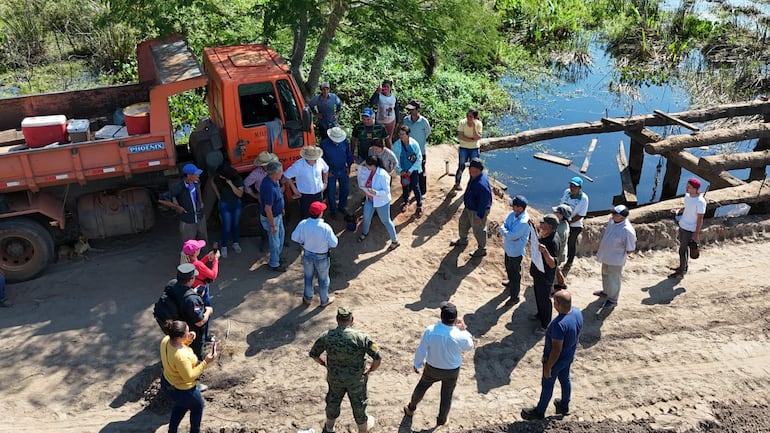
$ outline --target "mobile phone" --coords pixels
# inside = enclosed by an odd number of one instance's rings
[[[218,342],[215,338],[216,337],[212,337],[211,341],[212,343],[212,354],[215,355],[216,355]]]

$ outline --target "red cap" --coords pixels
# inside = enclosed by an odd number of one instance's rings
[[[697,190],[699,190],[701,186],[701,181],[696,178],[693,177],[693,178],[688,179],[687,183],[693,187]]]
[[[319,201],[312,202],[309,208],[309,213],[311,217],[320,217],[327,208],[327,205],[323,202]]]

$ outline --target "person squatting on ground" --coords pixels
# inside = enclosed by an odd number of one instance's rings
[[[388,134],[386,138],[388,147],[392,147],[392,137],[398,121],[401,117],[400,109],[395,92],[392,91],[393,83],[391,80],[383,80],[382,84],[374,92],[370,99],[370,105],[377,107],[377,114],[376,121],[383,125]]]
[[[698,192],[701,186],[701,182],[696,178],[691,178],[687,180],[686,189],[686,193],[684,197],[684,208],[672,211],[676,215],[681,214],[678,233],[679,243],[679,266],[675,268],[669,278],[682,278],[688,270],[689,253],[688,248],[691,241],[698,243],[701,229],[706,208],[706,202],[704,196]]]
[[[329,290],[330,280],[329,276],[330,262],[330,249],[338,246],[338,239],[331,227],[322,218],[324,210],[328,207],[321,200],[311,203],[309,210],[310,217],[301,221],[291,235],[291,239],[303,246],[303,261],[304,281],[303,304],[309,306],[314,295],[313,284],[314,275],[318,277],[318,287],[321,307],[326,307],[334,301],[334,297],[329,297]]]
[[[404,213],[408,210],[410,192],[414,191],[417,203],[415,215],[418,219],[423,214],[422,201],[422,194],[420,190],[419,180],[422,169],[422,154],[417,141],[409,136],[411,129],[407,126],[403,125],[398,128],[398,139],[393,145],[393,151],[397,158],[398,164],[398,171],[401,177],[403,203],[401,207],[401,212]]]
[[[459,141],[458,156],[458,168],[455,177],[455,184],[454,189],[458,191],[462,189],[461,184],[462,175],[467,163],[472,160],[480,157],[480,146],[479,142],[483,129],[483,125],[479,117],[478,109],[471,109],[466,113],[466,117],[459,122],[458,127],[458,137]]]
[[[283,174],[282,166],[280,162],[273,161],[269,163],[266,168],[268,177],[262,181],[260,188],[260,218],[261,224],[268,236],[269,248],[269,258],[268,267],[272,270],[278,272],[284,272],[285,268],[280,265],[280,255],[283,249],[285,233],[284,229],[283,218],[285,203],[283,194],[279,182]]]
[[[446,425],[451,406],[453,393],[456,386],[462,360],[462,352],[471,350],[474,346],[472,336],[466,329],[464,322],[458,318],[457,307],[453,304],[445,301],[440,304],[440,321],[433,325],[428,326],[424,332],[414,356],[413,369],[415,373],[420,374],[420,369],[424,367],[421,377],[413,392],[409,403],[403,407],[406,416],[412,417],[418,405],[423,398],[426,391],[436,382],[441,382],[440,401],[439,410],[437,418],[437,426]]]
[[[396,230],[390,215],[390,204],[391,198],[390,177],[386,171],[379,165],[381,161],[376,156],[369,156],[363,164],[361,164],[357,170],[357,178],[359,187],[365,194],[365,199],[363,213],[362,233],[358,238],[358,242],[363,242],[369,234],[372,219],[375,212],[385,227],[388,234],[391,240],[391,244],[387,249],[392,251],[400,245],[397,237]]]
[[[323,201],[323,192],[327,189],[328,181],[329,167],[322,158],[323,154],[323,150],[318,146],[304,146],[300,151],[301,158],[295,162],[283,173],[286,178],[290,180],[289,184],[293,194],[293,198],[299,198],[300,210],[301,218],[306,218],[310,215],[308,211],[311,203],[315,201]]]
[[[190,433],[196,433],[200,432],[204,406],[202,395],[197,381],[203,372],[218,356],[216,350],[209,352],[201,362],[190,347],[191,342],[195,340],[197,334],[183,321],[174,321],[168,320],[165,324],[167,334],[163,338],[160,344],[160,354],[162,366],[161,387],[173,402],[168,431],[170,433],[177,433],[179,425],[188,410],[190,414]]]
[[[206,307],[211,307],[210,284],[218,277],[220,252],[213,250],[206,254],[203,258],[199,258],[201,250],[207,243],[202,240],[188,240],[183,245],[182,250],[186,258],[186,262],[194,265],[196,270],[194,282],[192,287],[196,288]],[[206,342],[210,341],[209,330],[210,321],[207,321],[203,328],[203,341]]]
[[[382,124],[375,122],[374,111],[370,108],[363,108],[361,115],[361,121],[354,125],[351,135],[351,146],[359,164],[362,163],[369,153],[369,150],[373,140],[378,139],[382,139],[387,148],[392,148],[392,143],[385,128]]]
[[[200,186],[199,179],[203,171],[198,168],[193,164],[185,164],[182,169],[182,179],[171,187],[169,191],[161,194],[158,200],[158,203],[176,210],[180,222],[179,229],[182,242],[192,239],[202,239],[207,240],[207,229],[204,211],[203,197]]]
[[[459,238],[451,242],[449,246],[464,246],[468,244],[468,232],[473,228],[473,233],[478,245],[477,249],[470,255],[474,257],[481,257],[486,256],[487,230],[487,219],[492,203],[492,192],[487,178],[484,172],[484,165],[478,157],[470,161],[469,173],[471,177],[463,197],[464,207],[459,219]]]
[[[528,202],[526,198],[520,194],[508,200],[512,210],[498,229],[503,238],[504,261],[505,269],[508,280],[503,282],[503,286],[507,288],[509,296],[508,305],[512,305],[516,304],[520,301],[521,265],[522,259],[525,254],[531,231],[530,218],[526,210]]]
[[[621,285],[621,275],[628,256],[634,252],[636,247],[636,235],[635,230],[628,219],[629,211],[625,205],[619,205],[614,207],[600,243],[596,258],[601,264],[602,290],[595,291],[594,295],[607,298],[601,307],[612,307],[617,304]]]
[[[554,213],[559,221],[556,231],[560,241],[559,246],[559,254],[557,262],[560,263],[565,263],[567,258],[568,242],[570,232],[569,221],[571,219],[572,209],[568,204],[561,204],[552,208]],[[558,290],[567,289],[565,277],[561,269],[557,265],[556,272],[556,282],[554,285],[554,290]]]
[[[570,371],[583,325],[583,319],[581,311],[576,307],[572,306],[571,294],[565,290],[561,290],[553,294],[553,306],[558,314],[549,324],[546,332],[542,363],[543,363],[540,398],[536,407],[522,409],[521,416],[524,420],[543,419],[549,402],[553,394],[553,389],[557,378],[560,384],[562,396],[554,401],[555,412],[560,415],[568,415],[571,396],[571,386]]]
[[[570,228],[568,242],[567,261],[563,264],[562,271],[566,277],[573,263],[576,252],[578,237],[583,229],[584,219],[588,211],[589,201],[588,195],[582,191],[583,179],[578,176],[574,176],[570,181],[568,188],[564,192],[559,204],[566,204],[570,206],[572,210],[572,216],[569,222]]]
[[[316,94],[308,103],[309,107],[313,110],[316,121],[316,131],[321,135],[320,139],[325,139],[328,135],[328,129],[338,126],[338,116],[342,108],[343,103],[339,97],[335,94],[330,92],[330,86],[329,82],[322,82],[319,87],[320,93]]]
[[[408,103],[405,108],[410,114],[404,117],[402,124],[410,128],[410,137],[417,141],[422,153],[422,170],[420,174],[420,179],[419,184],[422,195],[425,196],[427,192],[427,181],[426,170],[427,142],[432,130],[429,121],[420,113],[421,103],[415,99],[411,99]]]
[[[533,279],[533,289],[535,297],[537,312],[533,319],[539,321],[539,325],[535,330],[535,335],[544,335],[552,315],[552,307],[550,299],[556,272],[557,262],[557,258],[559,254],[559,241],[558,236],[555,231],[558,225],[558,221],[555,215],[551,214],[547,214],[540,218],[538,244],[538,249],[542,259],[543,271],[539,270],[533,259],[530,268],[530,274]]]
[[[198,357],[198,359],[204,359],[203,349],[204,329],[205,326],[213,314],[213,308],[210,306],[206,306],[200,294],[194,286],[195,278],[198,272],[192,263],[181,264],[177,267],[176,284],[170,289],[169,294],[179,308],[179,312],[186,323],[195,334],[193,339],[190,345],[192,350]],[[193,293],[188,293],[192,289]]]
[[[222,257],[226,258],[228,254],[228,245],[232,239],[232,249],[237,254],[243,252],[239,243],[240,229],[240,222],[242,207],[242,197],[244,193],[244,183],[237,171],[231,165],[223,165],[217,169],[216,176],[213,183],[215,187],[214,190],[219,200],[219,212],[222,225],[221,233],[220,252]]]
[[[345,131],[338,127],[332,127],[327,132],[327,138],[321,141],[320,146],[323,152],[323,159],[329,167],[327,192],[328,196],[329,209],[331,218],[335,218],[338,211],[344,215],[346,211],[349,192],[349,180],[350,170],[353,163],[353,155]]]
[[[354,418],[360,433],[366,433],[375,425],[375,419],[367,415],[368,395],[367,389],[368,375],[376,370],[381,365],[381,357],[379,346],[371,340],[365,332],[352,327],[354,320],[352,310],[346,306],[339,306],[336,317],[337,327],[326,331],[317,339],[308,354],[317,363],[327,368],[327,379],[328,391],[326,397],[326,420],[322,433],[331,433],[340,414],[340,405],[346,393],[351,403]],[[366,355],[372,358],[371,364],[366,366]],[[326,351],[326,359],[320,357]]]

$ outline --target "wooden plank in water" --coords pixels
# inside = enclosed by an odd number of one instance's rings
[[[568,167],[572,164],[572,160],[540,152],[533,154],[533,158],[537,159],[563,166]]]
[[[623,192],[623,199],[627,205],[635,206],[638,202],[634,185],[632,181],[630,172],[625,154],[625,149],[623,141],[621,139],[619,147],[619,152],[617,156],[617,160]]]
[[[668,114],[660,110],[655,109],[653,112],[656,116],[662,117],[678,124],[682,126],[695,132],[699,132],[700,128],[688,122],[682,120],[677,117]]]
[[[592,139],[587,151],[586,154],[585,158],[580,170],[581,173],[586,173],[588,169],[590,162],[591,157],[596,147],[596,145],[598,141],[599,140],[595,138],[593,139]]]

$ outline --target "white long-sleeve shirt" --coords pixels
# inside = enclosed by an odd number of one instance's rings
[[[461,330],[454,326],[449,326],[439,322],[433,325],[428,326],[424,332],[415,354],[414,361],[414,367],[418,369],[422,368],[425,363],[436,368],[449,370],[459,368],[462,362],[462,352],[473,349],[474,345],[471,334],[466,330]]]

